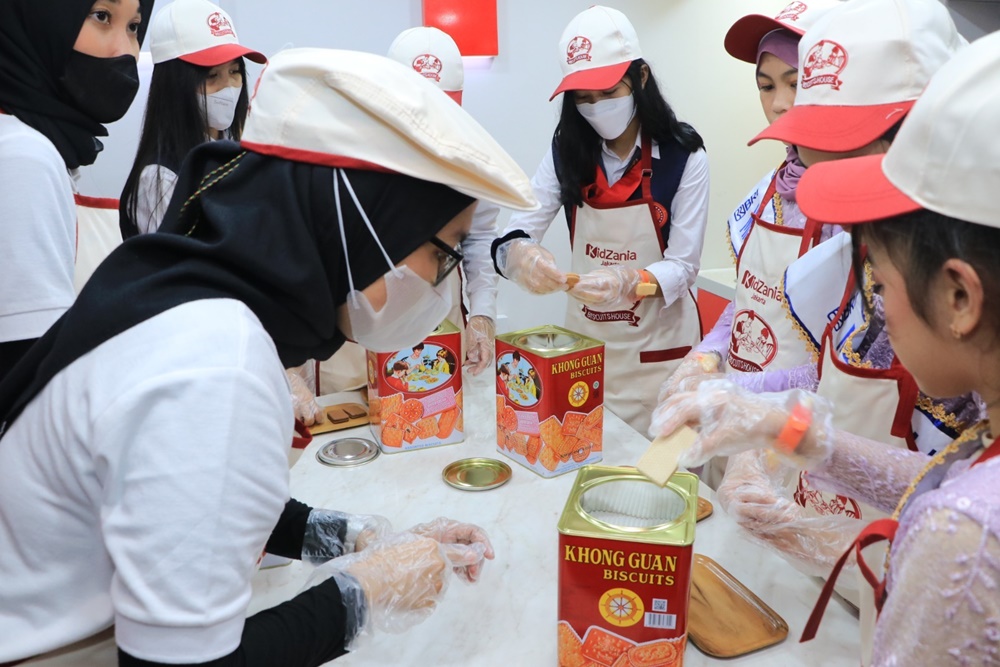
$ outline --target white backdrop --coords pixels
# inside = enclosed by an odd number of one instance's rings
[[[701,268],[723,268],[731,262],[725,246],[724,221],[733,207],[765,171],[779,162],[784,152],[774,141],[748,148],[745,143],[766,123],[758,104],[752,66],[730,58],[721,45],[726,31],[737,18],[749,12],[774,13],[788,2],[784,0],[604,0],[628,15],[637,29],[643,51],[677,116],[695,126],[705,139],[711,165],[712,188],[709,229]],[[556,43],[570,17],[595,3],[591,0],[498,0],[500,56],[492,60],[467,62],[464,106],[531,175],[548,146],[557,118],[560,100],[546,101],[560,79]],[[421,24],[420,0],[240,0],[216,0],[232,16],[242,42],[268,55],[289,47],[343,48],[385,53],[395,36],[405,28]],[[127,117],[111,126],[105,150],[95,165],[84,170],[80,191],[93,196],[118,196],[132,163],[142,118],[151,63],[144,52],[140,69],[144,85]],[[566,297],[562,295],[532,297],[502,279],[499,304],[501,332],[547,323],[562,323]],[[970,39],[1000,27],[1000,4],[952,1],[950,5],[963,32]],[[564,268],[569,266],[570,256],[566,224],[560,215],[544,240]],[[249,62],[251,80],[260,69]],[[500,219],[501,230],[509,217],[505,210]],[[157,10],[170,3],[157,0]]]

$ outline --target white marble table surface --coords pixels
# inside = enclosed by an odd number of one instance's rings
[[[334,468],[319,464],[315,455],[319,447],[333,439],[353,435],[371,437],[366,427],[316,437],[289,473],[292,495],[310,505],[356,513],[378,513],[390,518],[397,530],[441,515],[478,524],[488,530],[497,555],[476,585],[469,585],[453,580],[441,604],[430,619],[401,635],[379,635],[368,644],[332,663],[338,667],[413,666],[496,667],[554,667],[558,665],[556,643],[558,540],[557,524],[576,473],[545,480],[495,451],[494,380],[488,375],[466,380],[466,441],[461,444],[381,456],[368,464],[353,468]],[[722,661],[705,655],[689,643],[684,662],[686,667],[730,664],[735,667],[852,667],[858,664],[857,618],[846,605],[832,600],[817,639],[802,645],[797,640],[820,589],[818,581],[796,572],[775,555],[741,538],[736,525],[717,508],[714,514],[697,525],[695,551],[711,557],[746,585],[786,620],[791,630],[784,643],[744,656]],[[472,456],[497,457],[510,463],[514,476],[504,487],[484,492],[465,492],[448,487],[441,479],[441,471],[451,461]],[[257,573],[250,614],[288,599],[300,590],[311,568],[296,562]],[[609,412],[605,413],[604,464],[634,465],[649,441]],[[357,399],[358,395],[331,395],[320,400],[327,405]],[[714,501],[714,492],[703,486],[702,495]]]

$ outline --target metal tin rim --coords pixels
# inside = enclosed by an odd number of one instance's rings
[[[348,437],[331,441],[319,449],[316,456],[318,461],[325,465],[336,467],[351,467],[365,464],[376,458],[379,454],[379,448],[375,442],[366,438],[356,437]],[[340,454],[336,451],[338,446],[342,447],[349,443],[360,443],[360,451],[351,457],[348,453]]]
[[[542,326],[511,332],[497,336],[497,340],[529,352],[542,358],[549,358],[563,354],[604,346],[604,342],[555,325],[544,325]],[[536,348],[527,342],[528,337],[545,335],[556,336],[567,336],[572,338],[576,341],[571,345],[557,348]]]
[[[509,465],[496,459],[484,458],[468,458],[455,461],[447,465],[442,472],[442,478],[444,482],[456,489],[467,491],[482,491],[494,489],[508,482],[512,476],[512,471]],[[492,473],[492,479],[484,483],[470,480],[468,475],[462,475],[470,471]]]

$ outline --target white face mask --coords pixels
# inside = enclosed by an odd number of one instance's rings
[[[584,118],[602,138],[608,141],[618,138],[623,134],[636,113],[635,101],[632,94],[624,97],[607,99],[592,103],[577,103],[577,109]]]
[[[208,127],[217,131],[224,131],[232,126],[239,97],[241,92],[241,88],[235,87],[228,87],[218,91],[204,96]]]
[[[436,287],[407,267],[397,268],[387,254],[355,194],[346,174],[337,168],[333,181],[338,220],[345,258],[350,289],[347,298],[347,307],[349,331],[342,332],[367,350],[386,353],[410,348],[427,337],[447,316],[451,308],[451,293],[446,280]],[[339,190],[339,176],[343,178],[346,187],[357,209],[391,269],[385,275],[387,301],[380,311],[376,311],[362,292],[355,289],[348,254]]]

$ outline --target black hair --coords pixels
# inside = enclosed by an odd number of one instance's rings
[[[602,139],[577,110],[575,97],[570,90],[563,94],[561,115],[556,130],[556,139],[558,147],[558,173],[560,184],[560,198],[563,205],[582,206],[582,189],[593,182],[600,155]],[[630,64],[625,74],[630,84],[642,130],[660,144],[674,141],[691,153],[704,148],[704,140],[691,125],[678,121],[674,112],[662,95],[650,68],[645,86],[642,85],[642,67],[647,63],[642,59],[636,59]]]
[[[120,226],[123,238],[138,235],[137,208],[141,173],[146,166],[157,164],[177,173],[185,156],[196,146],[203,143],[213,130],[208,127],[206,103],[204,99],[207,78],[212,68],[193,65],[177,58],[156,65],[153,70],[141,134],[133,166],[128,176],[120,199],[119,212]],[[239,141],[247,114],[249,98],[244,58],[236,58],[244,83],[239,96],[233,122],[229,129],[223,132],[223,138]],[[159,190],[159,173],[155,189]]]
[[[510,373],[510,369],[508,364],[504,363],[499,367],[497,375],[506,375],[509,377]]]
[[[396,361],[392,367],[392,372],[403,370],[404,371],[409,369],[409,366],[405,363],[401,361]]]
[[[518,351],[514,351],[513,353],[512,351],[512,358],[516,360],[520,360],[521,359],[521,355]]]
[[[953,257],[966,262],[976,270],[984,288],[984,316],[988,318],[996,333],[1000,334],[1000,229],[956,219],[925,209],[860,226],[852,234],[856,278],[859,285],[863,284],[861,250],[863,245],[878,247],[884,251],[905,280],[908,298],[916,315],[929,324],[933,324],[930,319],[928,294],[932,282],[945,262]]]
[[[418,344],[412,347],[412,351],[422,350],[425,348],[425,344],[423,342],[419,342]]]

